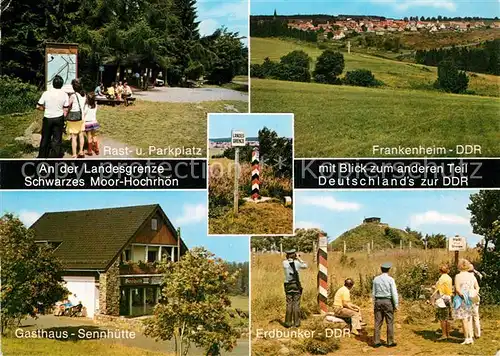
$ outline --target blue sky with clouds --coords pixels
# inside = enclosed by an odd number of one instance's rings
[[[241,130],[245,133],[246,137],[255,137],[258,135],[258,131],[264,127],[266,127],[277,132],[278,136],[285,137],[293,137],[293,115],[289,114],[272,115],[270,114],[239,114],[223,115],[211,114],[209,122],[209,138],[222,138],[231,137],[231,129]]]
[[[201,35],[208,35],[213,33],[218,28],[224,26],[233,32],[239,32],[240,35],[248,38],[248,0],[197,0],[197,9],[198,21],[201,21],[199,28]],[[248,43],[247,38],[242,42]]]
[[[275,0],[271,1],[259,0],[251,0],[251,14],[256,15],[272,15],[275,8],[278,14],[306,14],[317,13],[335,15],[341,14],[356,15],[375,15],[389,17],[400,18],[412,16],[419,16],[429,17],[441,15],[450,17],[457,16],[474,16],[491,17],[500,16],[500,2],[497,0],[362,0],[364,1],[356,0],[349,1],[343,0]]]
[[[408,226],[423,233],[442,233],[448,236],[460,235],[466,237],[468,244],[475,245],[482,237],[473,234],[470,224],[470,214],[467,208],[470,194],[478,192],[474,190],[439,190],[411,191],[394,190],[390,191],[354,191],[332,192],[295,191],[296,228],[302,228],[319,227],[325,231],[332,240],[346,231],[359,225],[365,217],[378,216],[386,223],[393,227],[403,229]]]
[[[182,238],[188,247],[203,246],[224,260],[241,262],[249,260],[249,242],[247,237],[221,237],[217,236],[211,237],[207,236],[207,193],[203,191],[72,191],[61,192],[50,191],[30,191],[26,192],[4,192],[0,193],[2,213],[15,213],[25,224],[29,226],[46,212],[103,208],[153,204],[159,204],[176,228],[181,227]]]

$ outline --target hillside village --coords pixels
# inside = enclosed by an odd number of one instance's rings
[[[449,32],[464,32],[473,30],[491,28],[500,29],[500,21],[488,23],[482,20],[474,21],[452,21],[425,19],[414,18],[410,20],[406,18],[401,20],[395,19],[373,19],[367,18],[361,19],[348,18],[340,20],[327,21],[324,23],[316,23],[311,19],[289,19],[287,24],[289,28],[304,31],[316,31],[323,32],[323,36],[327,38],[331,32],[333,35],[332,39],[337,40],[343,39],[349,35],[363,33],[372,33],[382,36],[390,33],[405,32],[427,32],[431,33],[448,31]]]

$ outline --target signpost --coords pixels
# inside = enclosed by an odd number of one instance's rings
[[[449,251],[453,251],[454,255],[455,265],[458,265],[459,253],[461,251],[466,251],[467,246],[466,239],[467,238],[463,237],[457,235],[448,239],[448,247]]]
[[[78,44],[72,43],[63,43],[45,42],[45,84],[46,90],[52,88],[52,81],[56,75],[60,76],[63,80],[63,90],[69,93],[73,92],[71,81],[77,78],[78,72]]]
[[[234,215],[238,215],[238,210],[239,190],[238,186],[239,176],[239,147],[245,146],[246,140],[244,132],[239,130],[231,130],[231,146],[235,148],[235,166],[234,189],[234,201],[233,206]]]

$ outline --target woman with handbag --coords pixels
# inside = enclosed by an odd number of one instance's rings
[[[71,83],[74,91],[69,98],[69,112],[67,118],[67,130],[71,138],[72,146],[72,158],[84,158],[84,138],[85,124],[83,118],[83,110],[86,100],[82,88],[81,83],[79,79],[73,79]],[[77,151],[78,146],[79,146],[79,150]],[[79,145],[77,144],[79,139]]]
[[[452,278],[448,275],[449,271],[449,267],[446,265],[440,266],[440,271],[441,275],[437,282],[435,286],[435,291],[432,297],[434,301],[433,303],[436,308],[436,317],[440,322],[442,331],[442,335],[439,340],[444,340],[448,339],[450,335],[450,331],[451,309],[451,300],[453,292],[452,285]]]

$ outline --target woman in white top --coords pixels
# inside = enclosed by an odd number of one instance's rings
[[[472,297],[476,294],[479,289],[477,281],[474,275],[468,272],[472,263],[465,259],[460,259],[458,263],[458,269],[461,271],[455,277],[455,292],[461,299],[461,304],[457,308],[453,308],[453,318],[462,320],[465,340],[462,344],[473,344],[473,328],[472,324],[473,310],[472,305],[473,307]]]
[[[476,290],[471,298],[473,303],[472,309],[473,309],[472,317],[473,329],[473,334],[475,338],[480,338],[481,334],[480,318],[479,313],[479,305],[480,301],[479,292],[479,286],[478,284]],[[471,263],[469,273],[476,277],[476,274],[481,280],[482,274],[475,270],[474,266]],[[476,282],[477,284],[477,277]]]
[[[85,127],[83,119],[83,108],[84,108],[86,99],[83,95],[82,87],[79,79],[72,79],[72,85],[74,92],[69,99],[69,105],[70,109],[68,115],[67,130],[71,137],[72,145],[72,158],[83,158],[85,157],[83,149],[84,147],[84,133]],[[77,152],[78,141],[79,139],[79,149]]]
[[[84,111],[85,131],[87,135],[87,140],[88,144],[87,155],[92,156],[94,151],[95,155],[99,155],[99,146],[98,141],[97,132],[100,126],[97,120],[97,105],[94,92],[87,93],[85,108],[84,106]]]
[[[41,140],[40,143],[38,158],[63,158],[62,143],[62,136],[64,129],[64,118],[67,114],[69,105],[67,93],[61,89],[64,83],[62,76],[56,75],[52,81],[52,88],[43,93],[37,104],[37,109],[45,112],[42,124]]]

